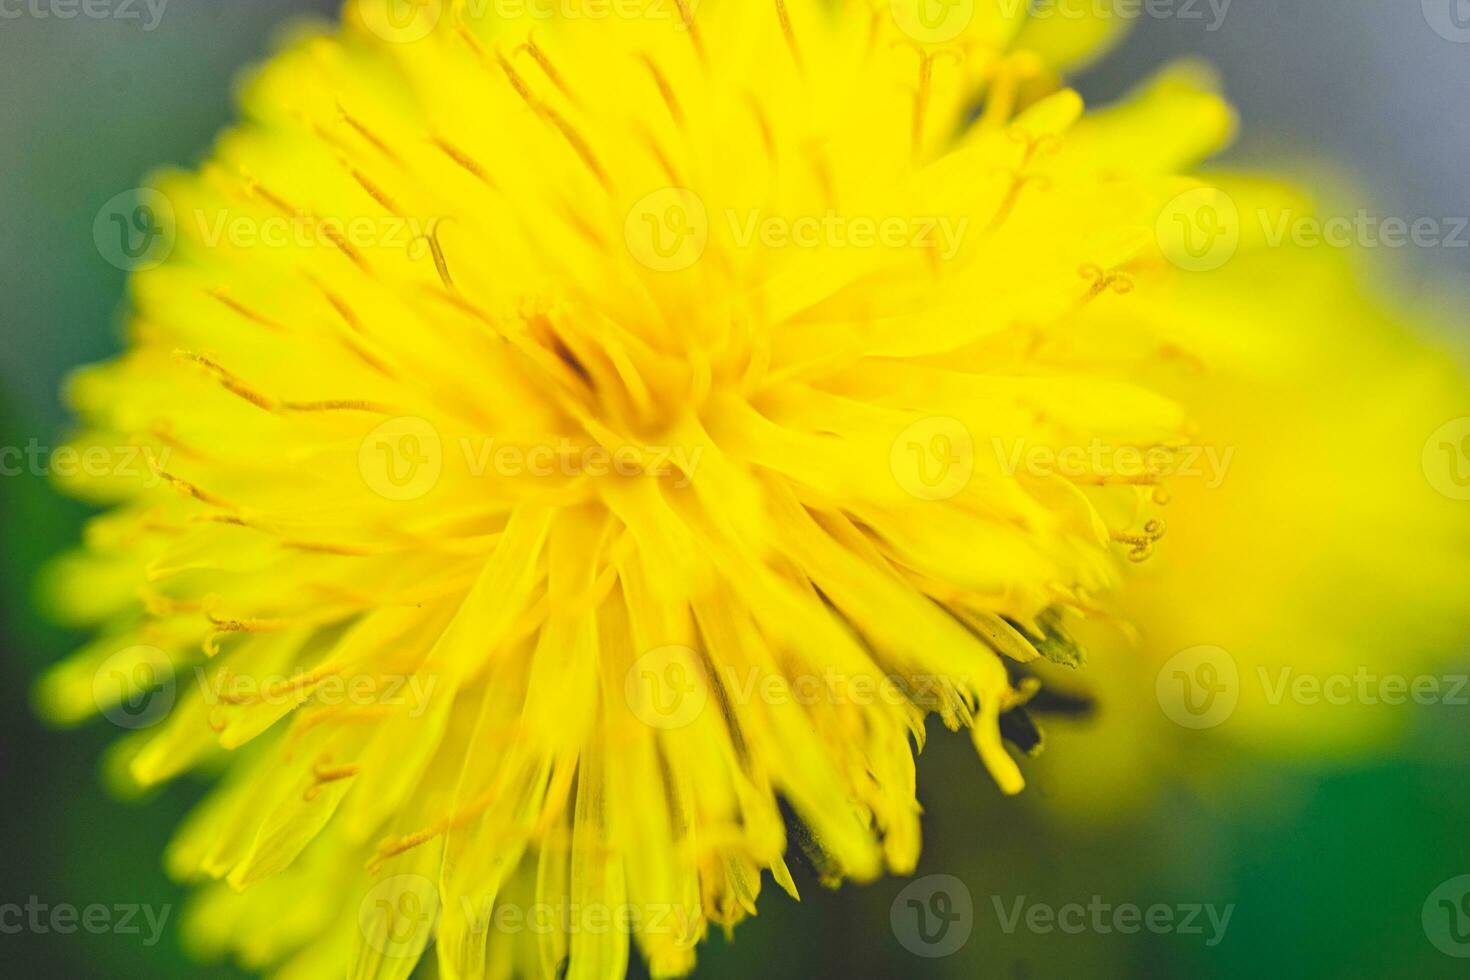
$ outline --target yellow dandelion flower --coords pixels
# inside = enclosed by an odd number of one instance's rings
[[[950,5],[628,1],[541,21],[466,2],[362,0],[339,31],[303,30],[246,88],[246,123],[225,135],[199,173],[162,175],[148,192],[174,222],[170,253],[134,277],[128,352],[74,379],[80,451],[135,446],[151,465],[69,482],[70,490],[111,507],[51,578],[54,604],[100,637],[41,684],[41,704],[63,722],[101,711],[136,729],[113,760],[119,783],[151,786],[197,767],[224,772],[222,785],[181,831],[167,858],[174,874],[205,883],[189,924],[196,947],[284,977],[406,977],[433,939],[442,976],[622,977],[634,943],[656,977],[687,974],[710,923],[728,928],[754,911],[764,872],[792,894],[791,844],[827,883],[913,869],[920,849],[913,757],[929,713],[971,733],[982,760],[1006,793],[1024,782],[1001,734],[1029,746],[1027,663],[1078,658],[1070,632],[1163,536],[1161,487],[1101,466],[1068,476],[1017,467],[1010,447],[1111,445],[1166,452],[1196,438],[1187,403],[1166,372],[1192,355],[1150,316],[1179,273],[1157,242],[1158,215],[1199,182],[1177,175],[1224,142],[1232,115],[1188,70],[1169,75],[1132,109],[1089,120],[1057,75],[1111,36],[1107,21],[1024,21],[1024,5]],[[164,680],[167,717],[142,698]]]

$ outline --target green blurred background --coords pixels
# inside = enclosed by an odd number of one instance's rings
[[[1319,770],[1252,759],[1225,760],[1236,772],[1226,796],[1169,784],[1143,809],[1098,825],[1049,807],[1046,757],[1036,766],[1032,792],[1014,801],[1000,798],[964,739],[936,730],[920,770],[927,846],[918,875],[951,875],[963,882],[974,906],[967,939],[953,955],[935,959],[913,956],[889,918],[906,880],[829,892],[799,873],[800,906],[772,891],[732,946],[715,937],[701,957],[701,977],[1156,977],[1436,978],[1470,976],[1470,962],[1440,953],[1427,938],[1420,910],[1439,883],[1470,872],[1470,707],[1414,708],[1407,740],[1376,759]],[[90,232],[99,207],[159,163],[196,163],[233,113],[230,92],[235,73],[268,51],[271,35],[293,16],[333,13],[336,0],[171,0],[153,31],[138,20],[36,17],[15,0],[0,0],[0,286],[6,300],[0,348],[0,446],[56,445],[66,427],[55,393],[66,370],[114,352],[124,275],[99,257]],[[203,786],[185,783],[146,801],[120,802],[101,790],[98,759],[117,732],[104,721],[70,734],[47,731],[33,717],[27,696],[35,675],[81,640],[38,619],[30,600],[37,568],[77,535],[85,510],[54,495],[40,475],[0,477],[0,658],[5,805],[0,811],[0,904],[141,904],[171,909],[163,941],[148,946],[145,936],[0,928],[5,973],[76,978],[238,976],[230,968],[195,964],[183,956],[175,930],[183,896],[162,874],[159,856],[177,820]],[[1250,134],[1234,154],[1250,161],[1296,145],[1338,161],[1376,194],[1369,203],[1390,214],[1450,216],[1470,212],[1464,162],[1470,155],[1470,45],[1450,43],[1428,29],[1415,0],[1349,5],[1333,0],[1236,0],[1218,31],[1181,19],[1144,19],[1119,53],[1080,80],[1089,99],[1111,99],[1171,57],[1193,52],[1220,64]],[[1200,935],[1005,931],[993,904],[1089,902],[1095,894],[1109,903],[1235,905],[1224,940],[1211,948]],[[1399,273],[1409,289],[1467,280],[1470,256],[1444,249],[1416,256]],[[1087,721],[1062,726],[1058,741],[1087,735]]]

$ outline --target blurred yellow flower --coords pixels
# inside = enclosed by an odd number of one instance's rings
[[[1208,439],[1198,472],[1170,482],[1171,538],[1122,592],[1121,611],[1137,635],[1090,631],[1093,670],[1086,679],[1104,706],[1093,723],[1058,732],[1049,785],[1060,810],[1085,821],[1143,805],[1161,785],[1196,782],[1227,759],[1210,750],[1231,746],[1276,759],[1351,759],[1392,749],[1422,706],[1470,704],[1462,664],[1470,622],[1464,584],[1470,580],[1470,442],[1470,385],[1462,362],[1439,340],[1433,296],[1411,314],[1378,297],[1364,249],[1346,239],[1334,248],[1280,231],[1290,226],[1321,227],[1336,210],[1274,180],[1224,174],[1211,179],[1212,200],[1200,199],[1188,219],[1198,234],[1205,214],[1221,215],[1231,241],[1229,259],[1205,259],[1206,268],[1148,296],[1146,320],[1200,359],[1159,387],[1187,400]],[[1211,472],[1210,458],[1227,461],[1223,475]]]

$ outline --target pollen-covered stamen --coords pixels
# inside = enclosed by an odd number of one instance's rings
[[[164,595],[153,588],[143,586],[137,591],[148,615],[157,618],[165,618],[182,615],[194,614],[203,612],[202,601],[190,599],[180,599]]]
[[[665,74],[650,54],[645,52],[638,55],[639,60],[649,70],[657,89],[675,124],[682,129],[685,122],[683,111],[674,88]]]
[[[145,434],[135,434],[128,439],[130,444],[145,450],[151,448],[152,443],[160,443],[167,447],[170,452],[185,456],[194,460],[205,461],[211,458],[197,447],[179,438],[176,434],[173,422],[167,419],[156,419],[148,428]]]
[[[915,86],[911,134],[912,151],[916,159],[922,154],[927,116],[932,93],[934,69],[940,59],[948,58],[958,66],[963,64],[963,57],[953,50],[947,49],[930,50],[914,42],[894,42],[898,46],[912,49],[918,56],[918,79]]]
[[[233,311],[245,318],[276,333],[289,333],[288,328],[270,319],[257,311],[234,299],[223,288],[214,288],[207,291],[209,295]]]
[[[174,358],[181,362],[192,363],[204,369],[224,388],[239,397],[264,410],[274,412],[278,407],[278,402],[266,395],[257,391],[211,358],[204,355],[182,350],[174,351]]]
[[[805,70],[801,53],[790,18],[785,0],[774,0],[777,14],[783,35],[799,73],[804,74]]]
[[[354,180],[376,201],[386,210],[396,217],[404,217],[403,213],[385,191],[364,174],[361,170],[343,161]]]
[[[1006,222],[1019,202],[1022,193],[1031,186],[1043,191],[1051,187],[1052,181],[1047,175],[1031,173],[1029,169],[1040,154],[1053,152],[1062,142],[1055,134],[1034,135],[1013,127],[1008,133],[1008,138],[1024,144],[1021,159],[1015,167],[1002,171],[1010,173],[1012,180],[1006,194],[987,228],[987,233],[992,233]]]
[[[222,496],[209,491],[162,468],[162,464],[150,453],[146,453],[149,463],[154,475],[168,484],[181,494],[202,503],[229,511],[239,511],[238,506]]]
[[[258,618],[236,618],[219,615],[217,611],[222,602],[219,596],[211,594],[203,599],[203,604],[205,617],[213,627],[204,642],[204,650],[207,655],[213,657],[221,651],[216,641],[219,637],[239,633],[263,633],[278,632],[299,624],[287,620]]]
[[[546,54],[535,41],[534,35],[529,35],[526,42],[518,48],[516,52],[525,52],[532,58],[551,82],[573,106],[577,106],[581,104],[568,85],[563,77]]]
[[[299,718],[287,737],[288,750],[302,739],[304,735],[321,726],[331,724],[362,723],[371,724],[376,723],[391,715],[393,709],[383,705],[333,705],[315,709],[309,714]]]
[[[585,137],[560,113],[534,94],[522,77],[500,52],[495,52],[497,61],[512,87],[532,111],[559,132],[606,192],[613,193],[613,185],[610,177]]]
[[[396,164],[402,165],[402,161],[389,145],[361,121],[347,111],[339,101],[337,107],[339,118],[385,157]]]
[[[1078,274],[1083,278],[1092,280],[1092,285],[1083,299],[1084,305],[1109,290],[1118,295],[1125,295],[1132,292],[1135,287],[1135,281],[1129,273],[1114,269],[1106,271],[1096,264],[1086,264],[1078,268]]]
[[[1040,59],[1031,52],[1021,51],[1002,56],[990,65],[985,72],[988,81],[982,114],[976,125],[981,130],[997,129],[1013,117],[1021,83],[1037,76],[1043,67]]]
[[[305,401],[281,400],[257,390],[213,359],[204,355],[182,350],[174,352],[175,359],[181,362],[194,364],[202,368],[227,390],[257,407],[272,413],[287,412],[309,413],[346,411],[388,415],[396,414],[398,410],[393,406],[365,399],[321,399]]]
[[[248,169],[241,167],[239,173],[245,184],[248,195],[265,201],[284,215],[288,217],[293,217],[301,213],[301,209],[290,204],[282,197],[256,179]]]
[[[708,67],[708,60],[703,41],[701,30],[695,18],[695,12],[689,0],[674,0],[677,9],[686,32],[702,65]]]
[[[439,229],[440,221],[436,220],[431,223],[426,231],[414,239],[414,244],[424,243],[427,247],[434,263],[438,276],[446,289],[455,290],[456,288],[442,244],[439,239]]]
[[[1166,525],[1161,519],[1152,519],[1145,524],[1142,533],[1135,533],[1116,531],[1109,532],[1113,541],[1121,544],[1130,545],[1132,549],[1129,553],[1129,560],[1138,563],[1145,562],[1152,554],[1155,546],[1166,534]]]
[[[305,802],[311,802],[319,796],[324,786],[354,777],[362,770],[359,764],[348,764],[333,766],[329,756],[324,756],[313,767],[311,776],[312,782],[303,795]]]
[[[220,684],[219,700],[231,705],[247,705],[260,703],[264,701],[278,701],[288,696],[294,696],[303,701],[310,696],[312,690],[323,681],[341,673],[341,666],[327,666],[266,685],[264,689],[242,694],[224,690],[227,684]],[[226,672],[230,682],[234,679],[233,672]]]
[[[433,136],[430,141],[456,164],[487,186],[494,189],[495,184],[484,167],[466,153],[441,136]]]

